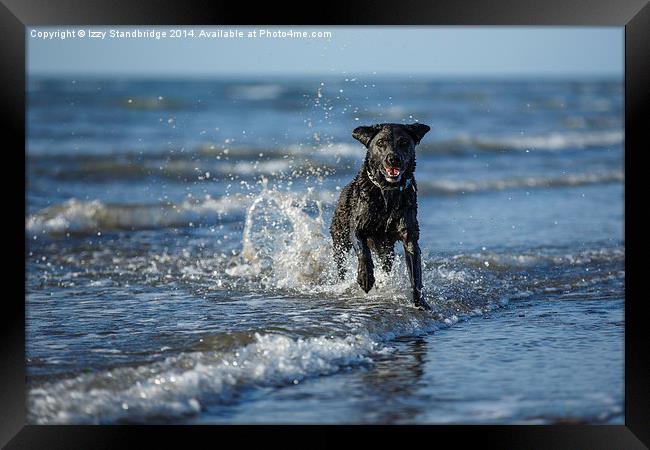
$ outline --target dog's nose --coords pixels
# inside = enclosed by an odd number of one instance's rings
[[[392,167],[398,167],[400,164],[400,159],[397,155],[393,154],[389,154],[386,159],[387,165],[391,166]]]

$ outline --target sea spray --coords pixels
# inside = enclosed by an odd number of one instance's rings
[[[239,265],[228,269],[227,274],[253,274],[265,276],[278,289],[315,284],[320,284],[332,279],[333,272],[331,262],[331,241],[325,233],[322,202],[313,198],[313,189],[308,189],[304,195],[289,194],[271,190],[264,186],[260,194],[253,199],[247,211],[243,234],[241,255],[244,266]],[[311,206],[312,214],[307,211]]]

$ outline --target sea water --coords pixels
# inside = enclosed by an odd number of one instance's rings
[[[621,80],[469,80],[394,79],[377,77],[209,79],[171,80],[31,77],[28,82],[26,223],[26,344],[28,422],[38,423],[623,423],[624,239],[623,87]],[[332,262],[328,227],[340,189],[352,179],[364,157],[364,148],[350,136],[355,126],[382,122],[412,123],[417,120],[433,127],[417,149],[418,204],[425,293],[434,310],[430,313],[413,308],[401,247],[391,273],[376,272],[376,286],[365,295],[352,276],[340,281]],[[347,263],[353,275],[356,264],[351,254]]]

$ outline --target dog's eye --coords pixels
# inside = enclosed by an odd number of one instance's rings
[[[400,138],[397,143],[399,147],[404,147],[408,145],[408,140],[403,138]]]
[[[384,147],[386,144],[386,140],[384,139],[379,139],[376,143],[376,145],[380,147]]]

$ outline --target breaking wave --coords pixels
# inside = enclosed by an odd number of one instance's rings
[[[211,220],[220,220],[226,215],[240,210],[239,202],[244,200],[243,196],[222,197],[217,199],[208,198],[200,201],[185,201],[177,205],[172,203],[164,204],[141,205],[121,204],[106,204],[97,200],[89,201],[82,201],[75,199],[71,199],[59,205],[49,207],[27,218],[26,223],[26,229],[32,233],[48,233],[52,234],[71,233],[90,233],[105,230],[130,230],[171,227],[184,227],[192,225],[192,221]]]
[[[446,325],[427,318],[414,316],[410,318],[393,319],[384,324],[386,332],[353,334],[344,337],[328,336],[293,338],[277,334],[254,334],[251,343],[225,351],[211,351],[183,353],[146,366],[119,368],[104,372],[83,374],[76,377],[50,383],[31,390],[28,397],[31,422],[41,424],[137,422],[163,421],[195,415],[201,411],[204,403],[229,401],[245,387],[276,386],[301,383],[305,378],[334,373],[345,367],[372,363],[371,356],[391,350],[385,343],[396,335],[425,333]]]

